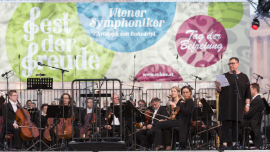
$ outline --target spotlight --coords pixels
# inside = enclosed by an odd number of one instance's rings
[[[260,24],[259,20],[256,18],[254,18],[252,23],[252,27],[255,31],[256,30],[259,28]]]

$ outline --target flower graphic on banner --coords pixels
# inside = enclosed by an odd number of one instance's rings
[[[183,23],[180,27],[177,33],[176,38],[176,44],[178,53],[183,60],[189,64],[196,67],[207,67],[212,65],[218,62],[221,58],[221,56],[226,52],[228,40],[226,31],[220,22],[214,18],[209,16],[202,15],[198,15],[190,18]]]

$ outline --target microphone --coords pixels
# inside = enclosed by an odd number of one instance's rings
[[[132,76],[129,76],[135,79],[133,80],[137,80],[139,82],[141,81],[137,78]]]
[[[177,60],[178,58],[178,53],[176,58]]]
[[[199,79],[200,80],[202,80],[202,78],[198,76],[196,76],[192,74],[190,75],[192,76]]]
[[[102,73],[102,77],[105,79],[107,79],[106,76],[105,77]]]
[[[193,90],[193,89],[187,82],[186,84],[191,88],[189,89]]]
[[[239,80],[237,73],[236,75],[236,71],[233,71],[233,73],[237,80],[238,78]]]
[[[40,62],[38,62],[38,65],[40,66],[44,65]]]
[[[263,79],[263,77],[255,73],[253,74],[257,75],[259,78]]]
[[[6,72],[1,75],[3,77],[12,71],[11,69],[10,71]]]

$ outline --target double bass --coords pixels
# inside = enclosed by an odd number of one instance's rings
[[[27,141],[31,141],[36,139],[39,135],[39,131],[37,127],[31,122],[31,118],[29,112],[25,109],[23,109],[21,105],[17,100],[19,107],[16,112],[16,121],[17,121],[19,126],[21,127],[21,131],[20,135],[23,140]]]

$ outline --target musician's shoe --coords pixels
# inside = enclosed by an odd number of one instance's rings
[[[226,146],[222,145],[219,149],[219,151],[222,151],[230,149],[227,147],[229,146]]]
[[[261,148],[259,147],[255,147],[251,150],[261,150]]]
[[[155,149],[155,151],[164,150],[164,146],[159,145],[161,146],[156,146]]]
[[[230,148],[228,149],[231,150],[238,150],[240,148],[236,145],[235,145]]]

